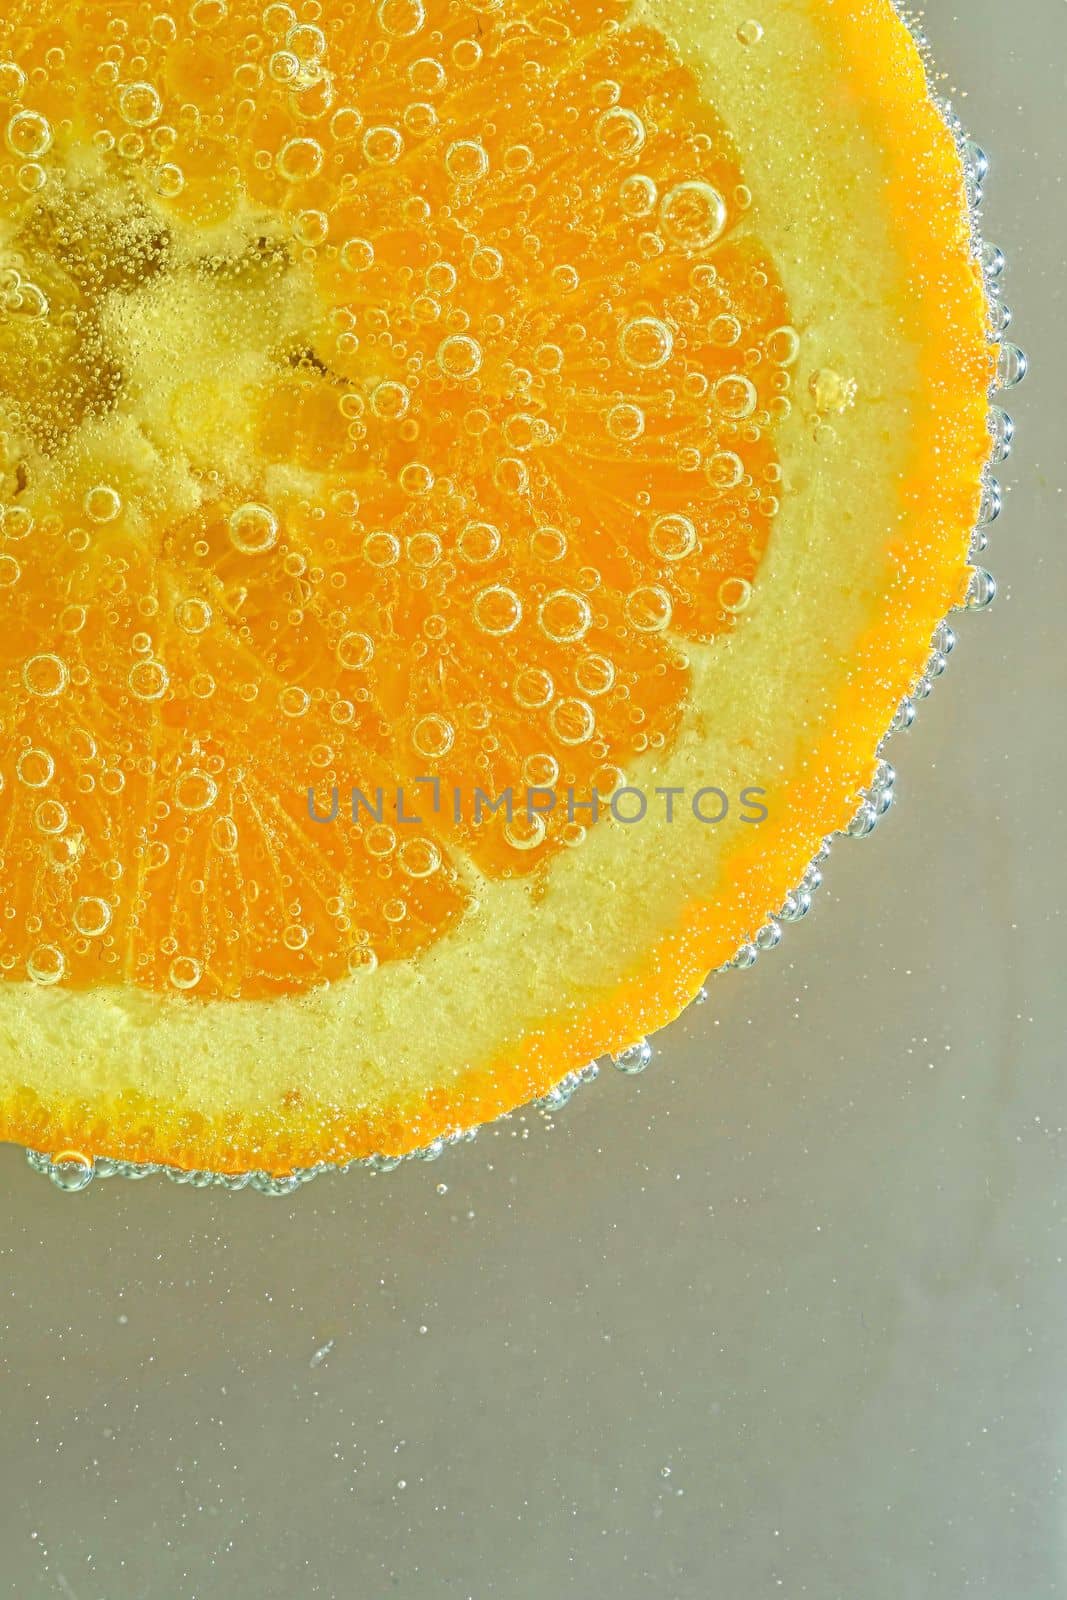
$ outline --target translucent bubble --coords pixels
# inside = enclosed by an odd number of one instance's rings
[[[374,245],[366,238],[354,237],[345,241],[340,250],[340,260],[345,269],[354,273],[364,272],[374,263]]]
[[[228,524],[230,541],[237,550],[245,554],[261,554],[275,546],[278,534],[278,521],[272,510],[258,502],[249,502],[235,508],[229,518]]]
[[[489,170],[489,156],[483,145],[474,139],[454,141],[448,148],[445,157],[445,166],[448,176],[454,181],[460,183],[473,183],[484,179]]]
[[[677,185],[664,195],[660,208],[660,223],[664,236],[673,244],[689,252],[694,252],[707,248],[721,236],[726,226],[727,210],[723,196],[709,184],[701,180],[690,180]]]
[[[499,277],[503,269],[503,258],[499,250],[486,246],[480,246],[472,252],[469,263],[471,274],[480,281],[492,281]]]
[[[534,710],[543,708],[551,702],[555,693],[555,686],[551,674],[542,668],[526,667],[517,672],[512,685],[512,694],[517,704],[525,710]]]
[[[641,174],[634,174],[626,177],[619,186],[619,200],[621,208],[627,216],[635,219],[650,215],[655,206],[658,192],[656,183],[651,177]]]
[[[202,979],[202,968],[200,962],[191,956],[177,956],[171,961],[168,973],[169,980],[172,986],[181,991],[187,991],[196,987]]]
[[[211,826],[211,840],[215,848],[227,853],[234,851],[238,843],[238,831],[235,821],[229,816],[221,816],[214,821]]]
[[[639,406],[629,403],[620,403],[611,407],[607,413],[605,421],[609,435],[620,443],[631,443],[641,437],[645,428],[645,418],[644,413]]]
[[[558,643],[572,643],[582,638],[588,630],[592,621],[592,609],[584,596],[572,590],[560,589],[548,595],[541,603],[538,613],[539,625],[549,638]]]
[[[437,351],[437,362],[443,372],[448,376],[457,380],[471,379],[479,370],[482,360],[482,348],[475,339],[465,335],[453,335],[443,340]]]
[[[385,530],[376,530],[365,537],[362,546],[362,556],[369,565],[381,569],[392,567],[398,562],[400,554],[400,544],[396,536]]]
[[[77,933],[83,937],[91,938],[100,937],[106,932],[112,921],[112,908],[104,899],[89,896],[80,898],[75,904],[72,914],[72,923]]]
[[[673,562],[682,560],[697,548],[697,534],[695,526],[690,518],[682,514],[671,513],[658,517],[652,525],[649,536],[649,544],[654,554],[661,559]]]
[[[95,1163],[91,1157],[79,1151],[65,1150],[53,1156],[48,1173],[49,1178],[54,1187],[64,1193],[76,1193],[86,1188],[93,1179],[95,1172]]]
[[[403,136],[397,128],[387,125],[377,125],[367,129],[363,136],[362,143],[363,155],[370,165],[387,166],[397,162],[404,149]]]
[[[155,190],[163,199],[174,199],[183,191],[185,184],[185,174],[181,167],[173,163],[162,163],[153,170],[152,181]]]
[[[738,342],[742,334],[742,326],[737,317],[730,314],[724,313],[714,318],[709,326],[709,336],[713,343],[723,348],[731,347]]]
[[[45,835],[56,836],[65,832],[69,823],[69,815],[65,805],[54,800],[41,801],[34,812],[34,823],[38,830]]]
[[[20,97],[26,82],[25,74],[15,62],[3,59],[0,63],[0,100],[10,101]]]
[[[658,632],[668,627],[672,616],[672,601],[667,591],[661,585],[644,585],[638,587],[628,595],[625,604],[625,613],[628,620],[635,629],[641,632]]]
[[[536,560],[552,564],[562,559],[567,553],[567,540],[562,530],[552,525],[546,524],[537,528],[531,536],[530,541],[531,553]]]
[[[411,38],[421,30],[425,21],[424,7],[420,0],[381,0],[377,10],[378,21],[384,33],[395,38]]]
[[[720,585],[717,592],[718,600],[724,611],[734,614],[744,611],[750,603],[753,591],[751,583],[746,579],[738,577],[726,578]]]
[[[801,346],[800,337],[796,329],[789,325],[785,325],[773,330],[767,337],[767,353],[770,360],[778,366],[787,367],[793,365],[798,358]]]
[[[169,685],[169,675],[163,663],[151,659],[136,662],[128,674],[127,682],[134,696],[143,701],[155,701],[161,699],[166,692]]]
[[[547,827],[544,817],[536,811],[529,815],[524,812],[518,812],[505,826],[503,833],[507,844],[516,850],[525,851],[533,849],[543,842],[547,834]]]
[[[581,658],[575,667],[574,678],[576,685],[583,694],[594,697],[607,693],[614,685],[616,678],[616,671],[613,663],[605,656],[596,652],[589,652]]]
[[[192,769],[179,775],[175,785],[175,803],[180,810],[189,813],[197,813],[212,807],[218,795],[218,785],[211,775],[199,769]]]
[[[413,839],[402,843],[398,852],[398,863],[403,871],[410,877],[417,879],[429,877],[440,868],[442,859],[440,850],[431,840]]]
[[[418,719],[412,731],[412,743],[417,753],[428,759],[439,759],[448,753],[454,744],[455,730],[451,722],[439,713],[430,713]]]
[[[595,714],[588,703],[575,697],[564,697],[555,704],[549,713],[549,721],[553,734],[565,745],[572,747],[586,743],[594,735],[596,724]]]
[[[65,957],[61,949],[54,944],[42,943],[35,947],[28,959],[26,967],[27,974],[32,981],[41,985],[50,985],[59,982],[64,975],[66,967]]]
[[[361,670],[368,666],[374,655],[374,642],[368,633],[358,630],[354,630],[345,634],[339,639],[336,649],[336,653],[339,664],[346,670]]]
[[[705,464],[705,474],[710,485],[718,491],[727,491],[739,485],[743,480],[745,473],[744,465],[740,457],[735,452],[721,451],[710,456]]]
[[[595,139],[601,150],[613,160],[631,159],[639,153],[645,144],[646,130],[641,118],[631,110],[619,107],[614,107],[602,113],[595,126]]]
[[[747,46],[759,43],[764,35],[764,30],[761,24],[755,20],[745,20],[738,25],[736,35],[740,43]]]
[[[384,380],[372,390],[370,398],[370,409],[375,416],[384,421],[400,421],[406,416],[410,407],[410,392],[405,385],[393,380]]]
[[[134,82],[124,86],[119,92],[119,106],[120,114],[124,121],[134,127],[141,128],[149,126],[159,118],[162,110],[162,103],[158,93],[154,86],[146,82]]]
[[[732,373],[721,378],[715,383],[713,391],[717,404],[724,415],[731,419],[740,420],[752,415],[758,403],[758,395],[754,384],[746,377],[740,374]]]
[[[42,653],[29,658],[23,665],[22,680],[27,692],[40,698],[54,698],[63,693],[70,681],[69,669],[61,658],[51,653]]]
[[[83,505],[87,516],[95,523],[104,524],[114,521],[119,515],[122,509],[122,498],[113,487],[106,485],[97,485],[90,489],[84,497]]]
[[[29,788],[37,789],[46,787],[52,780],[55,770],[54,760],[50,753],[35,746],[22,752],[16,760],[15,770],[19,781]]]
[[[21,110],[13,115],[8,122],[5,131],[5,141],[12,154],[23,160],[35,160],[47,153],[53,143],[53,131],[50,123],[44,115],[31,110]]]
[[[669,326],[660,319],[652,316],[641,316],[630,320],[622,327],[619,337],[619,346],[622,357],[630,365],[640,370],[652,370],[662,367],[670,358],[673,348],[673,335]]]
[[[503,636],[510,633],[518,626],[523,614],[522,602],[512,589],[502,585],[493,585],[481,591],[474,599],[473,612],[476,625],[484,632],[494,636]]]
[[[278,704],[282,714],[289,718],[294,719],[304,716],[311,707],[311,696],[304,688],[298,685],[288,685],[280,692],[278,698]]]
[[[471,564],[481,564],[491,559],[500,548],[501,538],[499,530],[494,524],[481,521],[470,521],[461,531],[457,541],[457,549],[463,560]]]
[[[435,483],[435,475],[432,469],[423,462],[413,461],[406,464],[401,470],[398,477],[399,484],[404,493],[414,498],[420,498],[430,493]]]
[[[286,142],[277,156],[277,168],[281,176],[288,182],[297,183],[316,177],[321,172],[324,161],[324,153],[318,141],[309,137],[297,137]]]
[[[0,588],[8,588],[14,586],[18,581],[21,575],[21,568],[19,562],[11,555],[4,553],[0,553]]]
[[[183,631],[194,635],[202,633],[210,626],[213,619],[212,608],[205,600],[193,598],[180,602],[175,609],[175,616],[179,626]]]

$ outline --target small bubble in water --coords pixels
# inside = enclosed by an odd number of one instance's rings
[[[669,326],[660,319],[652,316],[641,316],[630,320],[623,325],[619,337],[620,354],[627,363],[640,370],[654,370],[663,366],[670,358],[673,348],[673,335]]]
[[[737,28],[736,35],[740,43],[747,46],[757,44],[763,39],[764,29],[758,21],[749,19],[740,23]]]
[[[12,154],[24,160],[35,160],[47,153],[53,142],[53,129],[47,118],[38,112],[30,110],[21,110],[11,117],[5,129],[5,141]]]
[[[81,1191],[93,1180],[95,1165],[93,1159],[80,1151],[65,1150],[52,1157],[48,1172],[50,1180],[57,1189],[69,1193]]]
[[[269,508],[254,502],[250,502],[237,507],[231,514],[229,520],[229,534],[231,542],[237,550],[247,554],[261,554],[272,548],[276,541],[278,532],[277,518]]]
[[[719,238],[726,227],[727,209],[723,196],[704,180],[690,180],[677,185],[664,196],[660,209],[660,221],[663,232],[670,241],[686,251],[694,252],[707,248]]]

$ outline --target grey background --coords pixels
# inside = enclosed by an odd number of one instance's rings
[[[214,1600],[234,1596],[558,1597],[928,1600],[984,1595],[1030,1600],[1067,1593],[1065,1494],[1067,1200],[1062,998],[1064,609],[1064,109],[1067,9],[1063,0],[926,0],[928,28],[971,126],[993,154],[986,231],[1009,248],[1016,335],[1038,360],[1012,406],[1021,428],[989,559],[1003,592],[992,613],[962,620],[952,671],[895,752],[902,802],[870,843],[839,847],[811,920],[753,972],[716,981],[711,1000],[671,1029],[644,1079],[601,1078],[550,1129],[536,1116],[512,1119],[434,1165],[410,1165],[385,1179],[355,1173],[278,1201],[115,1181],[66,1197],[29,1172],[19,1151],[0,1151],[0,1591],[27,1600]]]

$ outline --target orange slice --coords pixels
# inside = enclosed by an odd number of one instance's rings
[[[0,28],[0,1133],[38,1148],[228,1172],[272,1171],[414,1148],[511,1108],[665,1022],[776,913],[826,835],[849,824],[874,773],[878,742],[927,659],[934,627],[968,587],[994,361],[956,142],[930,99],[919,51],[888,0],[765,0],[758,25],[735,0],[694,8],[677,0],[391,0],[342,6],[197,0],[166,14],[136,0],[15,0]]]

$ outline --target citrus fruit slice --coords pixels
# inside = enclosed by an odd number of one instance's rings
[[[390,0],[341,6],[201,0],[165,11],[136,0],[14,0],[0,28],[0,1131],[35,1148],[228,1172],[273,1172],[414,1148],[542,1094],[567,1073],[664,1023],[775,913],[826,835],[847,825],[873,775],[877,743],[927,660],[934,626],[967,591],[994,365],[957,144],[931,99],[919,51],[889,0],[764,0],[756,23],[746,1]]]

